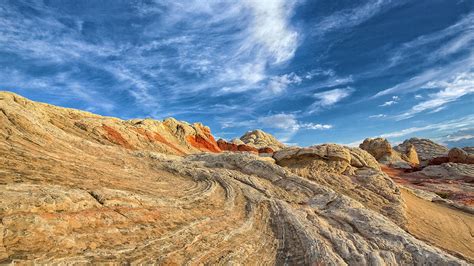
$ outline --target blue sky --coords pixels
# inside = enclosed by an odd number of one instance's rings
[[[427,137],[452,145],[460,141],[474,146],[474,1],[470,0],[364,0],[266,0],[219,1],[113,0],[96,1],[50,0],[39,1],[5,0],[0,5],[0,89],[13,91],[31,99],[122,118],[151,117],[157,119],[172,117],[190,122],[202,122],[211,127],[215,136],[230,139],[242,135],[245,131],[260,128],[274,134],[285,142],[304,146],[327,142],[355,144],[367,137],[383,136],[395,143],[412,136]]]

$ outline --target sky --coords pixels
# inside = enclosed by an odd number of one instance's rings
[[[40,1],[2,0],[0,6],[0,89],[14,92],[34,100],[124,119],[145,118],[163,119],[169,117],[190,122],[201,122],[210,127],[215,136],[226,139],[238,137],[249,130],[259,128],[275,135],[285,143],[304,146],[322,143],[358,144],[366,137],[385,137],[395,144],[413,136],[430,138],[450,146],[474,144],[474,0],[256,0],[226,1],[206,0],[103,0],[44,0]]]

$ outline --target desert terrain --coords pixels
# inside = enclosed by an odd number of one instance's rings
[[[0,264],[164,264],[327,265],[466,265],[474,263],[473,167],[470,149],[449,150],[427,140],[411,139],[395,147],[383,139],[368,139],[358,147],[327,144],[305,147],[289,147],[261,130],[247,132],[238,140],[215,140],[209,128],[199,123],[191,124],[173,119],[160,121],[149,119],[123,120],[31,101],[11,92],[0,92]]]

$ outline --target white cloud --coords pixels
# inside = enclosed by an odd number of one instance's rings
[[[462,18],[454,24],[442,30],[426,35],[420,36],[413,40],[402,45],[401,48],[396,51],[390,60],[390,67],[405,61],[405,59],[410,57],[423,51],[423,47],[439,42],[443,43],[436,51],[430,52],[428,56],[423,55],[427,60],[429,62],[433,62],[449,55],[457,53],[461,51],[468,51],[472,45],[474,38],[474,13],[470,13]]]
[[[382,107],[389,106],[399,103],[397,101],[391,100],[389,101],[382,103],[384,104],[378,105]]]
[[[294,73],[289,73],[291,74],[286,74],[279,76],[271,77],[267,87],[268,90],[275,94],[279,94],[285,91],[289,85],[294,84],[299,84],[302,82],[302,78]]]
[[[423,47],[441,44],[438,49],[430,52],[429,55],[421,54],[426,60],[420,68],[426,68],[426,66],[438,65],[439,61],[450,55],[464,52],[467,55],[458,60],[443,66],[432,67],[406,81],[379,92],[372,97],[374,98],[395,93],[407,93],[432,88],[428,84],[433,81],[442,81],[453,77],[474,68],[474,54],[471,49],[474,44],[474,13],[470,13],[454,24],[444,29],[428,35],[421,36],[412,41],[403,44],[401,49],[397,50],[390,60],[391,62],[390,67],[406,61],[405,59],[424,52]]]
[[[368,20],[383,11],[404,3],[406,1],[399,0],[395,1],[387,0],[370,0],[366,4],[355,7],[355,8],[339,11],[323,19],[316,27],[317,31],[316,34],[336,30],[343,28],[351,27],[356,26]]]
[[[433,88],[443,88],[437,92],[428,95],[428,99],[419,103],[414,106],[410,110],[396,117],[399,119],[405,119],[411,117],[416,114],[424,111],[431,110],[435,112],[441,111],[445,106],[445,105],[458,99],[464,96],[469,94],[474,93],[474,73],[463,73],[456,75],[453,79],[441,81],[436,81],[428,83],[426,87]]]
[[[335,89],[323,92],[313,94],[313,96],[317,101],[312,104],[309,109],[310,109],[310,113],[313,113],[318,111],[322,108],[328,108],[332,106],[351,95],[354,91],[354,89],[349,87],[345,88],[343,88]]]
[[[383,118],[387,116],[388,115],[382,114],[378,114],[376,115],[372,115],[368,117],[370,118]]]
[[[266,53],[267,53],[273,58],[272,62],[277,63],[285,62],[293,57],[297,46],[298,34],[289,24],[289,18],[291,17],[296,1],[274,0],[262,0],[258,1],[248,0],[243,2],[253,10],[253,20],[249,30],[250,34],[249,39],[241,49],[246,49],[257,44],[263,47]]]
[[[433,123],[425,126],[417,127],[413,127],[407,128],[397,131],[381,134],[377,136],[372,136],[372,138],[379,137],[390,139],[392,139],[392,143],[393,142],[399,139],[397,138],[405,137],[409,135],[413,135],[415,133],[429,132],[429,134],[445,134],[459,130],[472,127],[474,126],[474,115],[470,115],[457,119],[450,120],[437,123]],[[364,140],[362,139],[346,144],[346,145],[351,146],[358,146]],[[421,135],[418,136],[421,137]]]
[[[284,129],[288,129],[292,131],[296,131],[302,129],[319,130],[330,129],[333,127],[330,125],[323,124],[307,123],[303,123],[299,122],[294,114],[287,114],[281,113],[283,114],[278,114],[261,117],[256,120],[257,124],[261,127],[271,128]]]
[[[251,120],[239,121],[230,121],[226,120],[220,123],[222,128],[247,128],[251,129],[260,128],[273,129],[272,133],[273,132],[281,141],[286,142],[292,138],[299,130],[327,130],[332,128],[333,126],[328,124],[324,124],[308,122],[303,122],[299,121],[295,114],[289,114],[281,113],[277,114],[259,117],[255,119]]]
[[[422,99],[423,97],[424,96],[418,94],[414,96],[416,100],[417,99]]]
[[[285,81],[296,85],[296,79],[288,76],[289,81],[268,75],[271,69],[287,62],[292,59],[298,46],[299,34],[298,29],[290,24],[298,0],[257,1],[245,0],[240,2],[230,1],[169,0],[133,1],[130,16],[137,14],[145,18],[140,26],[134,29],[141,38],[132,42],[116,40],[112,40],[105,33],[95,42],[88,42],[81,32],[83,23],[78,16],[61,14],[61,18],[75,24],[74,28],[65,25],[59,20],[55,10],[40,2],[30,3],[42,16],[29,16],[7,5],[0,8],[0,45],[2,51],[14,54],[25,60],[61,66],[65,69],[78,65],[102,76],[110,75],[112,81],[105,86],[130,96],[146,111],[151,110],[164,113],[171,108],[168,103],[178,104],[199,92],[212,96],[221,94],[245,92],[251,90],[267,90],[271,93],[284,89]],[[103,87],[93,76],[87,84],[90,91]],[[35,78],[23,70],[25,78],[30,80]],[[71,79],[67,83],[77,81],[79,77],[67,76]],[[29,82],[30,86],[24,89],[35,89],[33,82]],[[0,82],[1,86],[9,82]],[[131,29],[137,25],[130,25]]]

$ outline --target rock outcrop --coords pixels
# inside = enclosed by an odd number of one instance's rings
[[[15,94],[6,92],[0,92],[0,126],[5,138],[28,135],[33,143],[54,145],[58,141],[71,142],[79,142],[88,141],[92,143],[118,146],[131,150],[147,150],[171,154],[182,155],[205,151],[210,152],[221,152],[208,127],[200,123],[190,124],[170,118],[160,121],[149,119],[141,119],[123,120],[95,115],[87,112],[64,108],[60,108],[46,104],[33,102]]]
[[[358,146],[362,149],[365,150],[375,157],[376,160],[381,163],[392,167],[397,168],[409,169],[419,164],[417,153],[412,145],[406,145],[403,150],[395,151],[390,144],[387,139],[381,138],[367,138]]]
[[[374,158],[365,151],[334,145],[324,145],[303,149],[289,149],[274,153],[275,160],[248,153],[211,153],[219,148],[206,128],[198,124],[191,125],[171,120],[161,122],[146,120],[125,121],[32,102],[8,93],[0,93],[0,264],[179,264],[320,265],[462,265],[468,263],[416,238],[404,230],[403,202],[397,187],[383,174]],[[201,150],[209,152],[176,156]],[[344,182],[337,185],[331,178]]]
[[[228,142],[222,139],[219,139],[217,142],[219,149],[223,151],[243,152],[249,152],[257,154],[259,153],[259,150],[258,149],[248,145],[244,144],[235,144],[231,142]]]
[[[474,154],[469,153],[462,149],[458,148],[454,148],[450,150],[448,154],[448,158],[449,162],[455,163],[468,164],[474,164]]]
[[[407,146],[413,145],[418,155],[419,161],[420,161],[420,165],[425,166],[433,159],[437,157],[442,157],[447,155],[449,151],[447,147],[443,146],[432,141],[428,139],[411,138],[411,139],[406,140],[401,144],[394,148],[397,150],[407,150]]]
[[[279,142],[274,136],[261,130],[253,130],[255,131],[250,131],[244,134],[240,139],[241,141],[250,146],[254,147],[258,149],[263,148],[270,148],[274,151],[287,147],[283,143]]]
[[[474,147],[463,147],[462,150],[463,150],[469,154],[474,154]]]
[[[444,163],[440,165],[430,165],[422,169],[420,173],[428,177],[433,178],[449,179],[453,180],[466,179],[471,182],[474,182],[474,164],[450,163]]]
[[[292,172],[298,175],[325,185],[338,192],[354,199],[360,202],[369,208],[385,215],[401,226],[405,224],[403,205],[399,190],[392,180],[388,176],[382,172],[380,167],[376,160],[370,154],[363,150],[358,148],[350,148],[333,144],[326,144],[305,148],[288,148],[275,152],[273,157],[278,165],[286,167]]]

